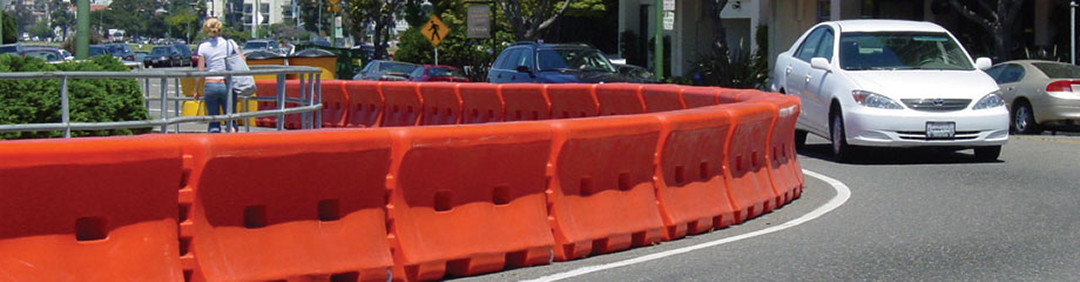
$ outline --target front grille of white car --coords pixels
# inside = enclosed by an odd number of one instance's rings
[[[936,141],[945,141],[968,140],[973,140],[977,139],[980,133],[979,131],[959,131],[955,132],[955,136],[951,138],[928,138],[925,131],[899,131],[895,133],[897,133],[901,139],[908,140]]]
[[[970,99],[952,99],[931,98],[927,99],[900,99],[908,108],[919,111],[936,112],[958,111],[967,108],[971,101]]]

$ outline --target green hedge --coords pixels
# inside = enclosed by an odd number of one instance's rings
[[[149,119],[139,83],[134,79],[69,79],[68,90],[71,122],[100,122],[145,120]],[[25,79],[21,80],[0,80],[0,124],[59,123],[62,119],[59,79]],[[107,71],[128,72],[128,68],[111,56],[99,56],[87,61],[47,64],[42,59],[7,55],[0,55],[0,72],[42,72],[65,71]],[[72,131],[72,136],[101,136],[138,134],[150,132],[152,128],[84,131]],[[0,132],[0,139],[51,138],[64,136],[62,131],[49,131],[31,132]]]

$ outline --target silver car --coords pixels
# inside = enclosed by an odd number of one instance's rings
[[[1010,128],[1013,132],[1023,134],[1039,134],[1043,129],[1044,125],[1076,125],[1080,120],[1080,66],[1057,62],[1036,60],[1017,60],[998,64],[986,71],[999,85],[1009,106],[1011,118]]]

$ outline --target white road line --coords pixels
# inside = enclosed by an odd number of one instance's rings
[[[804,174],[821,180],[829,184],[838,193],[822,206],[803,216],[776,226],[736,236],[716,240],[700,244],[634,258],[606,264],[583,267],[570,271],[524,281],[530,282],[551,281],[561,280],[591,273],[650,261],[703,249],[771,233],[790,228],[820,217],[844,204],[851,197],[851,191],[845,184],[830,177],[803,169]]]

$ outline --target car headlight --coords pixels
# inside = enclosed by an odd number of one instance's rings
[[[1005,104],[1004,98],[999,89],[985,96],[977,102],[973,108],[973,110],[987,109],[999,107],[1003,107]]]
[[[885,96],[871,92],[862,90],[852,90],[852,96],[857,103],[867,107],[885,109],[904,109],[901,105],[895,101]]]

